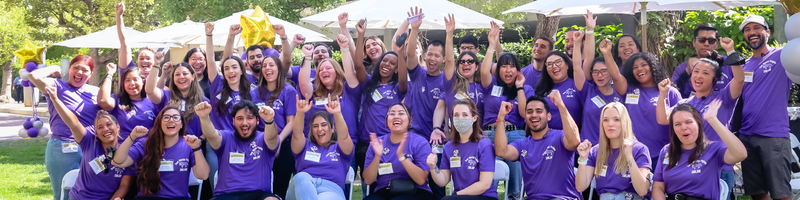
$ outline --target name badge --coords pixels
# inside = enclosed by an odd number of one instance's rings
[[[453,168],[460,168],[461,166],[461,161],[460,157],[454,156],[452,157],[450,157],[450,167]]]
[[[304,159],[308,161],[317,162],[317,163],[319,162],[321,157],[321,153],[313,152],[308,152],[308,150],[305,154],[305,155]]]
[[[102,161],[105,160],[106,156],[105,155],[101,155],[89,162],[90,165],[95,174],[98,174],[106,169],[105,165],[103,165]]]
[[[185,100],[181,100],[181,106],[180,108],[182,112],[185,112],[185,107],[186,107],[185,103],[186,104]]]
[[[501,97],[503,92],[503,88],[498,86],[493,86],[492,90],[491,95],[497,97]]]
[[[378,170],[379,175],[381,175],[392,174],[393,172],[392,163],[380,163],[379,166],[379,172]]]
[[[602,166],[600,174],[600,176],[604,177],[606,176],[607,168],[608,168],[607,165],[603,165],[605,166]]]
[[[669,158],[668,156],[670,155],[666,154],[665,155],[663,158],[663,160],[662,164],[669,164]]]
[[[159,170],[161,172],[169,172],[174,171],[173,165],[173,161],[171,160],[162,160],[160,165]]]
[[[379,92],[377,88],[373,93],[372,96],[372,97],[375,103],[376,102],[377,102],[383,98],[383,97],[380,92]]]
[[[752,72],[745,72],[745,82],[750,83],[754,82],[753,81],[754,73]]]
[[[462,92],[458,92],[455,96],[456,99],[460,100],[467,99],[468,97],[467,95]]]
[[[245,158],[244,153],[240,153],[236,152],[237,153],[231,152],[229,155],[229,163],[232,164],[244,164],[245,162]]]
[[[599,108],[603,108],[606,104],[606,103],[603,99],[599,97],[599,95],[594,97],[590,100]]]
[[[432,145],[432,147],[431,148],[436,151],[437,154],[439,154],[443,152],[443,145]]]
[[[62,153],[74,153],[78,152],[78,145],[77,143],[73,141],[74,142],[66,142],[62,143]]]
[[[325,98],[319,98],[315,99],[315,105],[319,106],[320,105],[327,105],[328,103],[328,99],[327,97]]]
[[[631,104],[638,105],[639,99],[639,95],[633,94],[627,94],[626,97],[625,104]]]

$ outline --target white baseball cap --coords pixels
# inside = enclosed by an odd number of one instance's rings
[[[739,29],[742,31],[747,24],[752,23],[757,23],[764,26],[768,29],[769,27],[764,17],[763,17],[759,15],[751,14],[746,17],[744,21],[740,24]]]

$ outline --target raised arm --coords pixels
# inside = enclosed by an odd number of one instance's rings
[[[432,148],[432,151],[427,158],[426,163],[429,167],[429,172],[434,183],[439,186],[441,187],[445,187],[450,181],[451,177],[450,170],[448,169],[442,170],[441,171],[437,165],[438,157],[437,153],[435,148]]]
[[[357,76],[353,66],[354,61],[353,61],[348,48],[350,40],[345,35],[339,34],[337,38],[337,42],[339,43],[340,47],[344,47],[344,49],[341,49],[342,59],[342,66],[345,72],[344,76],[347,83],[347,87],[351,88],[355,88],[359,85],[360,81]]]
[[[106,66],[106,70],[107,72],[106,76],[102,82],[97,97],[97,102],[100,107],[105,111],[110,112],[115,108],[116,102],[111,96],[112,87],[113,81],[113,77],[117,70],[117,66],[112,63],[108,63]],[[124,80],[124,77],[118,77],[122,80]],[[124,90],[119,92],[125,92]]]
[[[427,180],[428,175],[428,171],[424,170],[415,164],[411,159],[405,159],[400,161],[404,168],[414,182],[418,185],[424,184]],[[397,158],[405,157],[404,149],[406,145],[407,138],[409,133],[405,133],[396,151]]]
[[[219,148],[222,142],[222,138],[220,134],[215,127],[211,120],[209,116],[212,110],[211,106],[208,102],[204,101],[198,104],[194,107],[196,114],[199,118],[203,135],[206,139],[209,145],[215,150]]]
[[[401,94],[405,94],[407,93],[409,84],[408,85],[409,80],[408,75],[408,68],[403,66],[406,66],[407,64],[406,60],[399,56],[398,59],[398,65],[396,69],[396,73],[398,74],[398,92]],[[402,52],[406,50],[407,46],[408,45],[404,45],[401,49],[400,52]]]
[[[214,29],[215,25],[211,22],[205,23],[206,45],[206,50],[207,54],[206,59],[206,64],[208,69],[209,83],[213,83],[219,73],[219,69],[217,66],[215,59],[214,52],[213,37],[212,33]]]
[[[145,91],[148,97],[153,104],[157,104],[161,103],[161,101],[163,94],[160,87],[158,87],[158,82],[166,81],[161,79],[167,79],[169,76],[169,72],[167,71],[172,69],[172,62],[166,62],[161,69],[162,73],[161,78],[159,78],[158,71],[152,71],[148,76],[148,80],[145,84]]]
[[[418,43],[417,41],[419,28],[421,25],[422,21],[421,19],[414,22],[410,24],[411,26],[411,30],[409,34],[407,39],[408,43],[406,52],[407,62],[406,66],[408,70],[414,70],[419,64],[419,57],[416,56],[416,52]],[[396,33],[392,43],[396,43],[394,42],[399,36],[397,33],[402,29],[405,33],[405,29],[408,25],[408,21],[406,19]],[[423,15],[420,8],[416,10],[412,9],[409,14],[409,18],[418,14]],[[423,16],[419,17],[422,18]]]
[[[730,94],[732,99],[738,99],[742,91],[745,79],[744,71],[742,65],[732,65],[731,68],[733,75],[733,79],[729,84]],[[734,43],[732,39],[726,37],[720,40],[721,45],[730,56],[735,52]]]
[[[228,36],[226,42],[226,44],[224,48],[222,57],[223,59],[228,57],[232,55],[233,51],[233,47],[235,40],[235,36],[241,33],[243,29],[242,28],[240,24],[234,24],[230,26]]]
[[[585,40],[583,44],[583,67],[584,77],[586,77],[586,80],[592,80],[591,73],[591,67],[589,67],[595,58],[596,46],[594,30],[596,26],[597,17],[594,17],[591,11],[587,10],[587,14],[584,16],[586,25]]]
[[[516,161],[519,155],[516,148],[512,145],[508,145],[507,141],[507,137],[504,128],[500,128],[496,130],[494,138],[494,142],[495,152],[496,156],[500,157],[506,160],[512,161]],[[505,123],[505,117],[510,111],[513,107],[512,104],[504,101],[501,104],[500,110],[497,116],[497,120],[498,124]]]
[[[136,139],[147,136],[149,130],[142,126],[136,126],[131,132],[129,136],[121,143],[115,154],[120,156],[114,156],[114,157],[111,163],[115,166],[122,168],[128,167],[134,164],[135,160],[131,159],[128,153],[133,144],[135,143]],[[161,120],[160,118],[155,120]]]
[[[658,124],[663,125],[669,125],[669,117],[670,113],[666,104],[666,98],[670,89],[670,85],[671,83],[669,79],[665,79],[658,83],[659,95],[657,103],[656,112],[656,120]]]
[[[171,63],[171,61],[167,61],[161,68],[157,67],[154,68],[157,68],[162,69],[161,72],[161,78],[157,78],[157,83],[156,88],[168,90],[168,86],[166,82],[170,79],[169,75],[170,75],[174,66]],[[154,74],[158,74],[156,70]],[[164,53],[159,53],[162,54]],[[157,66],[159,65],[154,65]]]
[[[192,166],[193,174],[197,179],[204,180],[208,178],[210,171],[209,165],[205,159],[203,152],[200,150],[193,150],[199,148],[202,140],[193,135],[185,135],[184,138],[185,142],[192,148],[195,160],[195,166]]]
[[[304,55],[304,60],[300,70],[297,75],[298,77],[298,86],[300,94],[304,96],[307,100],[311,100],[313,91],[313,85],[310,79],[311,69],[312,55],[313,49],[313,45],[309,44],[305,44],[301,49]],[[321,85],[316,87],[322,87]],[[303,119],[302,117],[297,119]]]
[[[299,95],[296,95],[296,111],[295,118],[299,119],[301,120],[295,120],[293,124],[293,130],[303,130],[305,125],[304,119],[306,112],[308,112],[312,106],[312,102],[309,98],[303,99],[304,100],[299,99]],[[301,153],[304,148],[306,142],[306,138],[304,134],[297,133],[292,135],[291,146],[292,151],[295,155]],[[309,135],[311,135],[312,127],[313,125],[309,124]]]
[[[281,52],[279,60],[280,58],[282,65],[284,67],[283,71],[284,70],[290,71],[291,61],[291,53],[292,49],[290,44],[289,39],[285,32],[284,26],[283,25],[275,24],[277,25],[273,25],[272,24],[274,32],[280,36],[282,49]]]
[[[366,69],[363,62],[363,58],[365,53],[365,43],[364,36],[366,29],[366,19],[362,19],[357,23],[356,27],[357,33],[358,31],[357,39],[355,47],[356,47],[355,54],[351,54],[353,59],[356,75],[360,83],[365,83],[367,80],[367,74]]]
[[[455,27],[455,20],[453,14],[449,14],[444,20],[446,25],[446,40],[444,48],[445,50],[445,78],[448,82],[453,79],[455,68],[455,56],[453,46],[453,34]]]
[[[611,40],[606,39],[601,42],[600,46],[600,50],[604,57],[605,63],[608,69],[608,71],[614,83],[614,86],[618,94],[623,95],[627,92],[627,81],[622,75],[615,61],[611,52],[612,46],[613,46]]]
[[[624,139],[623,144],[623,150],[628,161],[629,170],[630,174],[631,182],[634,187],[635,191],[641,196],[646,196],[651,185],[649,178],[650,170],[650,166],[638,166],[636,159],[633,154],[633,149],[634,141],[628,139]],[[645,147],[643,151],[648,151]]]
[[[349,41],[348,46],[349,52],[350,50],[350,55],[354,55],[356,50],[355,45],[352,40],[352,36],[349,31],[349,30],[346,26],[347,21],[349,20],[349,14],[345,12],[346,13],[341,13],[338,17],[338,21],[340,29],[342,35],[346,36]],[[340,46],[340,48],[346,48],[344,47]]]
[[[302,35],[300,34],[296,34],[292,40],[289,44],[290,45],[284,45],[282,48],[281,56],[282,56],[281,60],[285,71],[287,72],[286,77],[292,77],[296,75],[291,71],[292,54],[295,47],[304,43],[305,43],[306,38]],[[285,58],[287,59],[282,59]]]
[[[376,133],[370,133],[370,149],[374,152],[374,156],[371,161],[368,159],[364,162],[370,162],[369,166],[364,169],[362,173],[363,178],[365,184],[371,184],[375,182],[377,178],[378,174],[378,169],[380,164],[380,160],[383,154],[383,139],[377,139]],[[366,151],[370,151],[369,149]]]
[[[116,25],[120,47],[118,50],[118,64],[120,67],[120,69],[125,69],[131,61],[132,54],[130,49],[127,44],[126,37],[126,28],[124,24],[124,20],[123,15],[125,8],[124,2],[120,2],[116,4],[115,14],[116,18]]]
[[[576,31],[573,35],[573,41],[575,41],[573,51],[573,56],[572,60],[573,64],[573,73],[574,83],[578,91],[582,91],[582,90],[586,81],[586,76],[583,68],[591,68],[583,65],[584,61],[580,51],[582,46],[581,40],[585,34],[581,31]],[[591,60],[588,62],[591,63]]]
[[[491,86],[493,77],[492,70],[492,63],[495,50],[499,44],[499,27],[494,21],[490,21],[491,27],[488,34],[488,39],[490,43],[483,61],[482,65],[480,69],[481,71],[480,75],[482,87],[487,88]],[[499,82],[500,80],[496,80]]]
[[[552,102],[557,106],[560,113],[562,124],[564,128],[564,135],[563,142],[566,149],[571,150],[575,150],[580,143],[579,136],[579,130],[569,111],[562,100],[560,92],[551,92],[549,96]]]
[[[50,86],[54,84],[55,80],[47,77],[53,74],[60,74],[61,70],[61,67],[57,66],[51,66],[49,67],[35,70],[35,71],[29,73],[28,77],[30,82],[34,84],[40,91],[46,91],[46,87]]]
[[[587,164],[592,147],[591,141],[585,140],[579,144],[576,150],[579,155],[578,162],[578,170],[575,175],[575,179],[576,189],[581,192],[588,188],[591,184],[591,182],[594,176],[595,167],[587,165]]]
[[[527,104],[521,102],[526,102],[528,97],[525,91],[525,85],[524,85],[526,81],[525,75],[521,72],[518,71],[516,75],[515,85],[517,89],[516,94],[517,92],[517,102],[518,112],[519,116],[524,118],[526,114],[526,112],[525,114]]]
[[[266,124],[264,132],[264,140],[267,146],[271,150],[275,150],[281,142],[278,136],[277,125],[274,123],[275,119],[274,120],[275,112],[271,107],[267,106],[262,106],[260,110],[259,109],[259,114]]]
[[[334,116],[336,126],[336,130],[337,138],[340,150],[347,155],[351,155],[353,151],[354,147],[352,140],[349,135],[349,131],[344,118],[341,111],[341,107],[339,99],[339,96],[333,96],[332,99],[329,93],[328,98],[329,100],[327,105],[325,105],[326,110]]]
[[[721,100],[715,98],[709,105],[708,110],[704,113],[704,118],[713,128],[717,133],[726,146],[728,147],[724,155],[724,159],[725,163],[729,164],[733,164],[743,161],[747,156],[747,152],[744,146],[740,140],[723,124],[718,120],[717,113],[721,105]]]
[[[59,115],[64,122],[69,128],[76,142],[80,143],[83,138],[86,131],[84,127],[80,122],[75,114],[65,106],[61,100],[58,97],[56,88],[52,87],[47,87],[46,90],[50,96],[51,102],[54,106]]]

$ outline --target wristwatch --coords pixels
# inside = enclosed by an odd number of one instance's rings
[[[407,158],[404,154],[402,157],[398,158],[400,162],[401,161],[402,162],[403,161],[407,159]]]

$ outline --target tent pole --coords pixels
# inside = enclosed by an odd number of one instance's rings
[[[641,6],[641,19],[640,19],[642,27],[642,51],[644,52],[648,52],[648,50],[647,45],[648,47],[647,38],[647,6],[648,2],[640,2]]]

